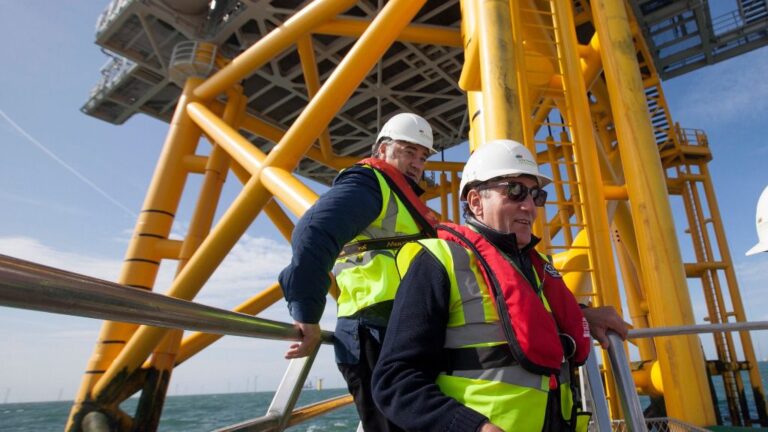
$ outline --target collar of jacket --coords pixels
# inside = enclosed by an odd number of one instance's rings
[[[519,256],[527,253],[531,250],[539,243],[540,239],[532,234],[531,238],[531,242],[521,249],[518,246],[515,233],[503,233],[486,225],[472,216],[467,216],[467,224],[472,228],[479,233],[500,250],[506,254],[513,256]]]

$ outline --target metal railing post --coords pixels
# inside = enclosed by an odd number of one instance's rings
[[[598,366],[596,354],[593,348],[585,364],[581,370],[585,372],[586,380],[592,400],[593,418],[599,432],[610,432],[612,429],[609,409],[600,371]]]
[[[624,344],[622,340],[616,333],[609,331],[607,334],[610,341],[610,345],[607,350],[609,355],[610,365],[615,379],[621,406],[625,416],[625,420],[627,427],[630,432],[646,432],[647,430],[643,413],[635,387],[629,366],[629,362],[624,349]]]

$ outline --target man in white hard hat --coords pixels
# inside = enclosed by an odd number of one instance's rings
[[[437,227],[438,238],[420,240],[403,245],[396,258],[398,269],[403,276],[395,301],[382,352],[373,376],[374,398],[382,412],[405,430],[469,432],[586,430],[587,417],[578,415],[570,384],[573,369],[585,361],[591,349],[589,330],[604,343],[607,328],[626,338],[627,326],[613,308],[594,308],[585,314],[547,257],[533,249],[539,241],[531,232],[538,208],[545,204],[547,194],[543,187],[552,181],[540,172],[534,157],[523,145],[511,140],[496,140],[479,147],[466,163],[459,191],[465,203],[466,225],[442,224]]]
[[[354,399],[365,431],[401,430],[385,419],[371,399],[370,376],[378,357],[399,279],[394,262],[395,251],[409,240],[434,236],[434,225],[438,222],[417,196],[423,192],[417,184],[422,176],[427,158],[434,153],[432,130],[425,118],[409,113],[401,113],[390,118],[382,128],[373,147],[373,156],[340,173],[331,187],[298,221],[292,235],[293,260],[278,276],[291,315],[302,334],[302,341],[290,346],[285,358],[303,357],[313,352],[320,340],[319,321],[323,312],[330,283],[329,272],[333,271],[339,291],[335,345],[336,361]]]
[[[762,252],[768,251],[768,185],[763,191],[758,201],[756,212],[756,227],[758,238],[758,243],[745,253],[749,256]]]

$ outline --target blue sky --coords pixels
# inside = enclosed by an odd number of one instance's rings
[[[140,114],[121,126],[113,126],[79,112],[107,59],[94,44],[94,24],[106,2],[69,2],[65,8],[40,1],[18,2],[0,0],[0,55],[6,66],[0,70],[0,179],[0,253],[111,280],[115,280],[167,130],[168,125]],[[768,49],[763,49],[664,83],[674,119],[684,127],[705,129],[715,158],[710,166],[749,319],[768,320],[768,302],[765,294],[768,254],[746,258],[743,253],[756,242],[754,212],[757,199],[768,180],[768,147],[764,127],[768,114]],[[74,396],[101,325],[100,321],[0,307],[0,402],[70,399]],[[252,390],[256,381],[259,390],[275,389],[286,365],[281,356],[288,343],[225,338],[209,350],[175,370],[170,394],[184,394]],[[199,302],[230,308],[272,281],[291,256],[289,246],[268,223],[258,219],[198,298]],[[333,363],[332,349],[324,348],[310,377],[323,377],[328,388],[344,385]],[[183,232],[191,214],[194,196],[183,199],[175,232]],[[224,191],[224,202],[230,202],[240,189],[237,180],[230,175]],[[160,292],[168,286],[174,266],[167,266],[157,282]],[[283,303],[270,308],[267,317],[287,320]],[[756,336],[763,355],[768,355],[768,331]],[[332,329],[333,307],[329,307],[323,324]],[[704,311],[702,299],[694,297],[696,311]],[[690,254],[686,241],[681,241],[685,254]]]

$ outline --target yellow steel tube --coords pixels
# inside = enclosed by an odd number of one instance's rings
[[[473,0],[478,2],[476,31],[479,35],[480,70],[483,99],[483,109],[485,140],[504,139],[513,139],[524,143],[524,137],[517,76],[517,66],[516,57],[512,51],[516,47],[512,35],[509,0]]]
[[[208,157],[204,156],[194,155],[188,155],[183,158],[183,162],[186,170],[191,173],[201,174],[205,172],[205,168],[208,162]]]
[[[624,169],[640,254],[643,284],[647,291],[652,321],[657,326],[689,325],[694,323],[691,303],[688,295],[680,251],[677,242],[663,174],[645,101],[645,96],[624,3],[611,0],[596,0],[591,3],[597,31],[600,35],[601,54],[619,140],[620,154]],[[692,336],[657,338],[657,348],[665,387],[677,390],[664,395],[669,416],[700,426],[715,424],[712,400],[700,397],[709,393],[701,348],[697,338]]]
[[[451,177],[452,203],[452,214],[454,223],[459,224],[461,218],[459,200],[460,202],[459,190],[460,184],[460,180],[457,171],[451,172]]]
[[[271,197],[257,177],[252,177],[231,206],[222,217],[219,223],[203,243],[184,269],[175,279],[168,293],[170,296],[189,300],[193,298],[258,214]],[[167,330],[153,327],[142,326],[111,365],[97,385],[93,389],[93,394],[96,399],[106,390],[106,384],[118,376],[128,376],[144,361],[149,353],[163,337]]]
[[[644,363],[637,369],[632,370],[632,374],[633,380],[637,388],[644,394],[651,396],[662,396],[664,393],[663,385],[660,368],[658,361],[649,361]]]
[[[403,29],[396,39],[401,42],[408,42],[422,44],[456,47],[462,47],[461,35],[460,32],[454,29],[429,25],[411,24]],[[313,33],[339,36],[360,37],[370,24],[370,20],[346,18],[336,18],[319,25],[312,30]]]
[[[448,202],[447,197],[449,192],[449,188],[447,176],[445,172],[440,172],[440,182],[439,186],[440,196],[441,221],[448,221]]]
[[[312,418],[342,407],[350,404],[354,401],[351,395],[345,395],[329,400],[316,403],[309,406],[299,408],[293,411],[287,426],[292,426]]]
[[[265,206],[263,210],[274,224],[284,238],[290,242],[292,233],[294,226],[293,222],[288,217],[273,197]],[[246,170],[235,161],[232,161],[231,168],[242,184],[247,183],[251,176]]]
[[[195,96],[203,100],[210,100],[234,85],[291,45],[301,36],[308,33],[316,26],[332,18],[356,4],[356,0],[315,0],[309,4],[261,39],[198,87],[195,91]]]
[[[517,97],[517,110],[514,104],[508,115],[512,115],[510,121],[514,123],[518,122],[522,132],[520,142],[526,144],[531,151],[535,153],[536,149],[534,142],[534,127],[532,123],[530,114],[533,110],[533,103],[530,98],[529,88],[535,85],[535,81],[539,78],[535,73],[531,74],[528,65],[529,60],[534,64],[540,63],[543,56],[531,49],[532,42],[524,45],[525,39],[538,39],[525,34],[530,26],[524,28],[520,1],[506,1],[510,16],[510,27],[513,45],[509,47],[507,55],[511,54],[514,63],[509,66],[516,81],[516,87],[511,88]],[[545,232],[546,208],[542,208],[542,217],[537,219],[535,223],[539,233],[542,237],[542,247],[549,248],[550,236]],[[554,67],[545,58],[544,62],[545,75],[554,75]],[[510,133],[515,134],[517,129],[512,129]]]
[[[192,92],[200,80],[188,80],[179,101],[179,105],[171,122],[168,134],[143,205],[143,209],[138,219],[118,283],[151,290],[154,283],[159,262],[156,254],[155,245],[159,239],[168,237],[185,182],[186,174],[183,162],[184,157],[194,153],[201,133],[200,129],[191,121],[183,108],[185,103],[193,98]],[[110,322],[104,322],[97,345],[89,362],[74,404],[72,408],[66,429],[74,428],[74,417],[80,410],[84,401],[92,398],[91,390],[103,377],[103,373],[120,353],[129,337],[133,334],[137,326],[133,324]]]
[[[235,130],[220,118],[214,114],[205,106],[197,102],[194,102],[187,105],[187,111],[192,119],[219,145],[239,164],[244,168],[252,175],[257,172],[262,165],[266,157],[263,153]]]
[[[314,203],[319,198],[317,194],[298,180],[290,173],[284,169],[273,167],[264,167],[261,171],[261,180],[268,190],[282,201],[294,215],[299,216],[303,215]]]
[[[722,262],[729,264],[725,267],[725,275],[732,306],[736,321],[743,322],[747,320],[730,252],[722,223],[722,219],[714,190],[712,186],[711,179],[707,164],[699,164],[700,172],[706,179],[703,183],[704,192],[708,203],[711,217],[714,222],[713,227]],[[766,404],[765,392],[759,369],[756,365],[758,360],[755,354],[753,343],[749,332],[738,332],[745,358],[752,367],[749,370],[750,383],[754,393],[759,418],[765,418],[768,411]]]
[[[462,16],[461,27],[461,32],[464,50],[464,61],[460,77],[458,83],[460,88],[464,90],[468,93],[481,90],[479,66],[479,43],[476,31],[476,13],[475,15],[476,3],[474,0],[460,0],[460,4]],[[470,116],[475,111],[470,108]]]
[[[283,130],[273,126],[247,113],[243,119],[241,126],[243,129],[276,143],[280,141],[285,133]],[[337,156],[325,158],[317,149],[310,147],[307,152],[306,156],[333,169],[340,170],[348,167],[357,162],[358,158],[350,157]]]
[[[285,239],[290,242],[292,233],[294,228],[294,224],[274,199],[272,199],[264,206],[264,211]]]
[[[701,174],[708,180],[704,182],[704,192],[709,203],[709,211],[713,221],[716,221],[713,225],[715,236],[722,261],[731,264],[725,267],[725,279],[728,285],[728,293],[731,298],[731,303],[736,321],[741,322],[747,321],[747,315],[744,310],[744,305],[733,265],[731,254],[722,224],[723,219],[720,215],[720,208],[717,204],[717,198],[710,179],[709,168],[706,164],[700,164]],[[763,399],[757,402],[758,417],[766,417],[765,413],[768,409],[766,405],[765,392],[762,379],[760,375],[760,368],[756,367],[758,359],[755,355],[755,349],[749,332],[738,332],[745,358],[752,366],[749,370],[749,380],[755,395],[755,400]]]
[[[155,245],[155,252],[159,258],[168,259],[178,259],[180,255],[183,242],[178,240],[164,239],[158,239]]]
[[[308,94],[310,101],[317,93],[321,85],[311,38],[309,35],[303,35],[297,42],[297,48]],[[331,145],[331,138],[327,127],[322,133],[319,138],[321,154],[326,160],[334,155]]]
[[[190,258],[198,248],[210,231],[221,194],[222,189],[229,171],[230,157],[219,145],[214,144],[205,167],[205,174],[196,205],[180,253],[177,274],[185,267]],[[153,367],[160,370],[172,370],[175,357],[183,331],[173,329],[155,351],[151,362]],[[238,118],[244,110],[246,101],[239,90],[233,89],[227,93],[229,98],[224,114],[223,121],[236,127]]]
[[[316,96],[309,103],[268,156],[265,165],[279,167],[291,172],[299,160],[327,126],[333,117],[348,99],[373,66],[384,53],[425,2],[425,0],[390,0],[382,9],[362,36],[355,44],[327,80]]]
[[[188,111],[193,119],[241,165],[253,175],[261,169],[261,180],[270,191],[286,203],[291,211],[298,216],[302,215],[317,199],[317,194],[302,183],[285,170],[271,167],[264,167],[266,156],[237,132],[200,103],[193,103],[188,105]]]
[[[622,186],[604,185],[603,190],[604,198],[608,200],[624,200],[624,201],[628,199],[628,193],[626,187]]]
[[[241,128],[276,143],[280,141],[286,132],[271,125],[249,114],[245,114],[242,120]],[[333,169],[340,170],[349,167],[360,160],[354,157],[336,156],[325,158],[315,149],[310,147],[307,152],[306,156]],[[430,171],[453,171],[460,172],[463,168],[464,163],[455,162],[428,161],[425,166],[425,170]]]

